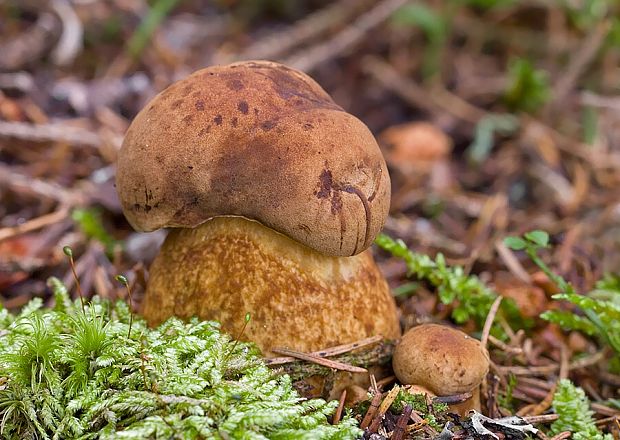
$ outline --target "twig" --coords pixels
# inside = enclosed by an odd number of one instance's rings
[[[422,428],[425,432],[427,434],[432,438],[437,438],[438,433],[432,426],[428,425],[428,421],[420,416],[416,411],[412,411],[410,416],[411,420],[415,422],[415,425],[408,430],[414,430]]]
[[[309,354],[283,348],[272,348],[271,351],[275,353],[282,354],[327,367],[338,370],[356,373],[364,373],[368,371],[367,369],[351,365],[341,362],[323,358]]]
[[[382,398],[382,393],[378,392],[374,394],[369,407],[360,425],[360,429],[366,429],[370,424],[374,418],[374,416],[378,409]]]
[[[432,399],[435,402],[450,405],[461,403],[466,401],[472,397],[472,392],[464,392],[466,393],[461,393],[448,396],[437,396]]]
[[[523,266],[515,256],[513,252],[504,244],[502,240],[495,241],[495,248],[498,254],[504,263],[511,273],[524,282],[530,284],[532,281],[529,273],[525,270]]]
[[[0,137],[11,138],[37,142],[57,142],[66,143],[74,145],[83,145],[98,148],[104,143],[101,137],[97,134],[89,130],[81,128],[69,126],[65,124],[33,124],[22,122],[14,122],[0,121]]]
[[[380,84],[385,88],[395,93],[414,107],[419,108],[435,116],[439,116],[443,111],[431,98],[426,90],[425,90],[414,81],[404,77],[397,72],[391,65],[375,56],[367,56],[362,61],[362,68],[376,80]]]
[[[522,417],[524,421],[528,422],[526,423],[534,424],[549,423],[553,422],[559,418],[559,414],[543,414],[545,415],[526,416]]]
[[[598,95],[589,91],[585,91],[581,93],[580,98],[581,104],[584,105],[611,110],[616,112],[620,111],[620,97],[616,96],[606,96]]]
[[[517,413],[518,416],[532,415],[534,416],[539,415],[551,407],[555,393],[559,384],[559,381],[568,377],[569,363],[569,349],[564,345],[562,345],[561,352],[560,372],[558,379],[551,389],[550,389],[545,397],[539,403],[532,405],[528,405],[520,409]]]
[[[0,231],[0,241],[22,234],[36,230],[52,224],[57,223],[67,218],[69,210],[65,207],[62,207],[54,212],[30,220],[24,223],[9,227],[1,228]]]
[[[604,405],[600,403],[593,402],[592,404],[591,402],[591,408],[598,414],[604,415],[605,416],[616,417],[620,416],[620,411],[617,409]]]
[[[349,50],[367,36],[368,32],[379,25],[387,19],[399,8],[405,4],[408,0],[383,0],[376,4],[374,8],[362,15],[352,24],[337,34],[331,39],[324,43],[318,44],[308,49],[304,48],[300,54],[291,56],[284,61],[284,63],[303,71],[311,71],[328,61],[341,55]]]
[[[541,163],[534,163],[530,169],[531,175],[536,178],[544,184],[556,194],[559,204],[566,207],[575,197],[575,192],[569,180],[559,173],[547,166]]]
[[[380,381],[375,381],[376,386],[380,389],[396,380],[396,376],[395,375],[391,375],[378,380]]]
[[[499,366],[497,367],[501,374],[513,374],[517,376],[547,375],[557,371],[561,368],[557,363],[548,365],[524,367],[514,366],[507,367]],[[570,371],[595,365],[607,357],[607,350],[602,350],[592,355],[572,362],[568,364],[568,370]]]
[[[83,202],[84,197],[80,192],[68,190],[57,184],[38,179],[16,172],[13,168],[0,163],[0,185],[6,188],[15,187],[19,188],[32,194],[40,195],[51,199],[56,200],[66,207],[71,207]]]
[[[502,296],[498,296],[493,303],[490,309],[486,318],[482,333],[481,344],[484,349],[487,349],[488,341],[491,329],[500,305],[503,298]]]
[[[365,367],[370,366],[387,364],[391,359],[394,344],[391,342],[384,342],[365,349],[346,353],[336,356],[334,359],[348,365],[361,366]],[[270,359],[265,359],[270,367],[278,367],[283,373],[287,374],[294,380],[298,380],[309,376],[318,375],[325,376],[333,373],[333,369],[316,363],[299,360],[281,365],[272,365],[268,363]]]
[[[503,351],[507,353],[510,353],[518,355],[523,353],[523,349],[520,347],[514,347],[503,342],[492,335],[489,335],[489,342],[499,348]]]
[[[479,120],[488,115],[488,112],[481,108],[477,107],[451,92],[441,85],[437,85],[432,88],[431,95],[436,103],[441,103],[445,108],[449,108],[451,113],[459,118],[459,119],[476,124]]]
[[[83,27],[81,21],[72,7],[69,1],[65,0],[52,0],[49,4],[51,8],[58,16],[62,23],[62,32],[58,42],[51,55],[55,64],[63,66],[67,65],[73,61],[80,51],[82,47],[83,35]]]
[[[414,106],[424,110],[435,116],[439,116],[445,112],[450,114],[459,119],[472,123],[477,123],[482,117],[486,116],[487,112],[471,104],[442,87],[436,86],[429,92],[411,80],[400,75],[391,65],[377,57],[366,57],[362,62],[364,70],[371,74],[383,87],[396,93],[405,100]]]
[[[0,70],[13,71],[19,70],[44,56],[55,40],[56,36],[60,30],[60,22],[54,15],[46,11],[41,11],[36,22],[17,36],[0,45],[0,52],[2,55],[0,58]]]
[[[339,404],[334,416],[332,423],[334,425],[338,424],[341,419],[343,411],[347,393],[346,389],[344,389],[341,394],[339,401]]]
[[[373,433],[377,432],[378,429],[385,414],[392,404],[396,398],[399,392],[400,388],[399,386],[395,386],[395,387],[391,389],[381,403],[373,418],[373,419],[368,429],[369,432]]]
[[[382,341],[383,337],[379,335],[367,338],[351,343],[341,345],[310,353],[310,355],[320,357],[330,357],[345,353],[377,343]],[[266,363],[269,365],[278,365],[296,361],[298,358],[289,356],[287,357],[282,357],[266,359]]]
[[[573,434],[569,431],[565,431],[558,434],[550,439],[548,440],[562,440],[569,439],[572,435]]]
[[[394,440],[402,440],[405,438],[407,425],[409,419],[412,412],[412,407],[406,404],[401,415],[398,419],[393,431],[391,439]]]
[[[595,29],[589,32],[585,40],[572,59],[564,74],[557,81],[552,94],[554,98],[552,105],[556,106],[561,104],[569,93],[574,87],[579,77],[593,60],[611,28],[611,20],[606,20],[598,24]]]
[[[366,0],[341,0],[328,5],[322,9],[301,19],[288,28],[274,32],[264,37],[247,47],[243,51],[236,59],[278,59],[295,48],[327,32],[336,25],[349,21],[357,8],[370,2]],[[216,60],[218,64],[229,62],[231,57],[223,57]]]
[[[532,117],[523,114],[521,117],[523,133],[529,134],[535,138],[542,134],[550,136],[555,143],[558,149],[562,151],[583,159],[590,163],[596,168],[601,168],[605,169],[614,168],[620,168],[620,156],[616,154],[606,153],[602,154],[602,152],[594,149],[589,145],[583,143],[576,140],[572,137],[564,135],[557,130]]]
[[[610,423],[615,422],[617,423],[619,415],[614,415],[612,416],[607,417],[600,419],[595,420],[595,425],[599,428],[609,424]]]
[[[380,387],[378,386],[376,378],[374,374],[370,374],[370,389],[373,393],[378,394],[380,394]]]

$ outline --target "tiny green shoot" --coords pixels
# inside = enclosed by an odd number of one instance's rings
[[[227,360],[234,351],[236,347],[239,340],[240,340],[244,333],[248,324],[251,319],[251,313],[247,312],[245,315],[244,319],[244,323],[231,348],[229,352],[224,359]]]
[[[82,308],[82,313],[83,311],[85,314],[84,297],[76,270],[73,256],[73,252],[70,246],[64,246],[63,249],[64,254],[69,258],[70,267],[75,281]]]
[[[130,319],[128,333],[128,338],[130,338],[133,321],[133,305],[132,300],[131,289],[127,279],[124,275],[119,274],[115,278],[118,282],[125,286],[127,291],[129,303]]]
[[[594,296],[580,294],[575,290],[574,286],[552,270],[540,257],[539,251],[549,246],[549,235],[543,231],[531,231],[520,237],[507,237],[504,241],[505,245],[515,250],[525,252],[528,256],[547,276],[559,289],[561,293],[552,296],[557,300],[565,300],[579,307],[585,316],[581,316],[567,310],[550,310],[543,313],[541,318],[557,324],[566,329],[580,331],[591,336],[597,335],[620,355],[620,306],[610,297],[615,289],[612,284],[606,283],[606,299],[599,299]],[[600,293],[603,285],[600,281],[594,293]],[[620,296],[620,292],[615,291],[616,297]]]

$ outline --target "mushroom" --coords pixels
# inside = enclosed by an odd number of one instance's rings
[[[471,393],[471,397],[462,402],[450,405],[450,410],[464,417],[471,410],[480,411],[480,405],[479,386],[489,370],[489,358],[486,350],[479,341],[458,330],[446,326],[434,324],[422,324],[411,329],[404,334],[394,351],[392,365],[396,376],[401,383],[421,386],[437,396],[451,396]]]
[[[246,313],[252,314],[243,337],[256,343],[266,356],[273,356],[272,348],[281,347],[308,352],[377,335],[390,339],[401,336],[395,302],[368,249],[389,213],[390,182],[384,159],[372,134],[360,120],[342,110],[319,85],[303,73],[274,62],[257,61],[205,68],[171,85],[147,104],[130,125],[118,157],[116,188],[127,220],[138,231],[172,228],[152,266],[141,313],[154,325],[173,315],[184,318],[193,316],[220,321],[224,330],[236,336],[241,331]]]

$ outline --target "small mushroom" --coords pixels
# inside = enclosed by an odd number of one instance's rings
[[[481,346],[480,342],[461,331],[446,326],[434,324],[422,324],[407,331],[396,347],[393,356],[393,368],[396,376],[401,383],[421,386],[438,396],[451,396],[471,393],[471,397],[462,402],[450,405],[450,410],[463,416],[473,409],[480,411],[479,386],[489,370],[489,360],[487,351]]]
[[[140,232],[173,227],[151,267],[142,313],[152,325],[172,316],[219,320],[224,330],[236,336],[242,328],[246,312],[252,314],[243,337],[255,342],[266,356],[273,356],[272,348],[281,347],[308,352],[377,335],[392,339],[400,336],[397,311],[387,284],[368,249],[386,219],[390,198],[390,181],[386,166],[374,137],[361,121],[341,109],[319,85],[303,73],[273,62],[252,61],[203,69],[175,83],[154,98],[133,120],[118,156],[117,188],[126,218]]]

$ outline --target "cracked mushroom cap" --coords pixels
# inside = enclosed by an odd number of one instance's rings
[[[151,231],[164,227],[195,227],[211,218],[223,216],[241,216],[255,220],[326,255],[347,256],[358,254],[368,247],[382,227],[388,212],[390,196],[390,181],[384,160],[374,137],[361,121],[341,109],[319,85],[304,73],[273,62],[250,61],[230,65],[209,67],[173,84],[158,95],[136,116],[127,133],[118,157],[117,188],[125,215],[132,226],[139,231]]]
[[[403,337],[395,349],[392,363],[395,374],[401,383],[419,385],[423,386],[438,396],[446,396],[469,392],[478,387],[489,370],[489,360],[487,351],[483,348],[479,341],[458,330],[445,326],[434,324],[423,324],[409,330]]]

